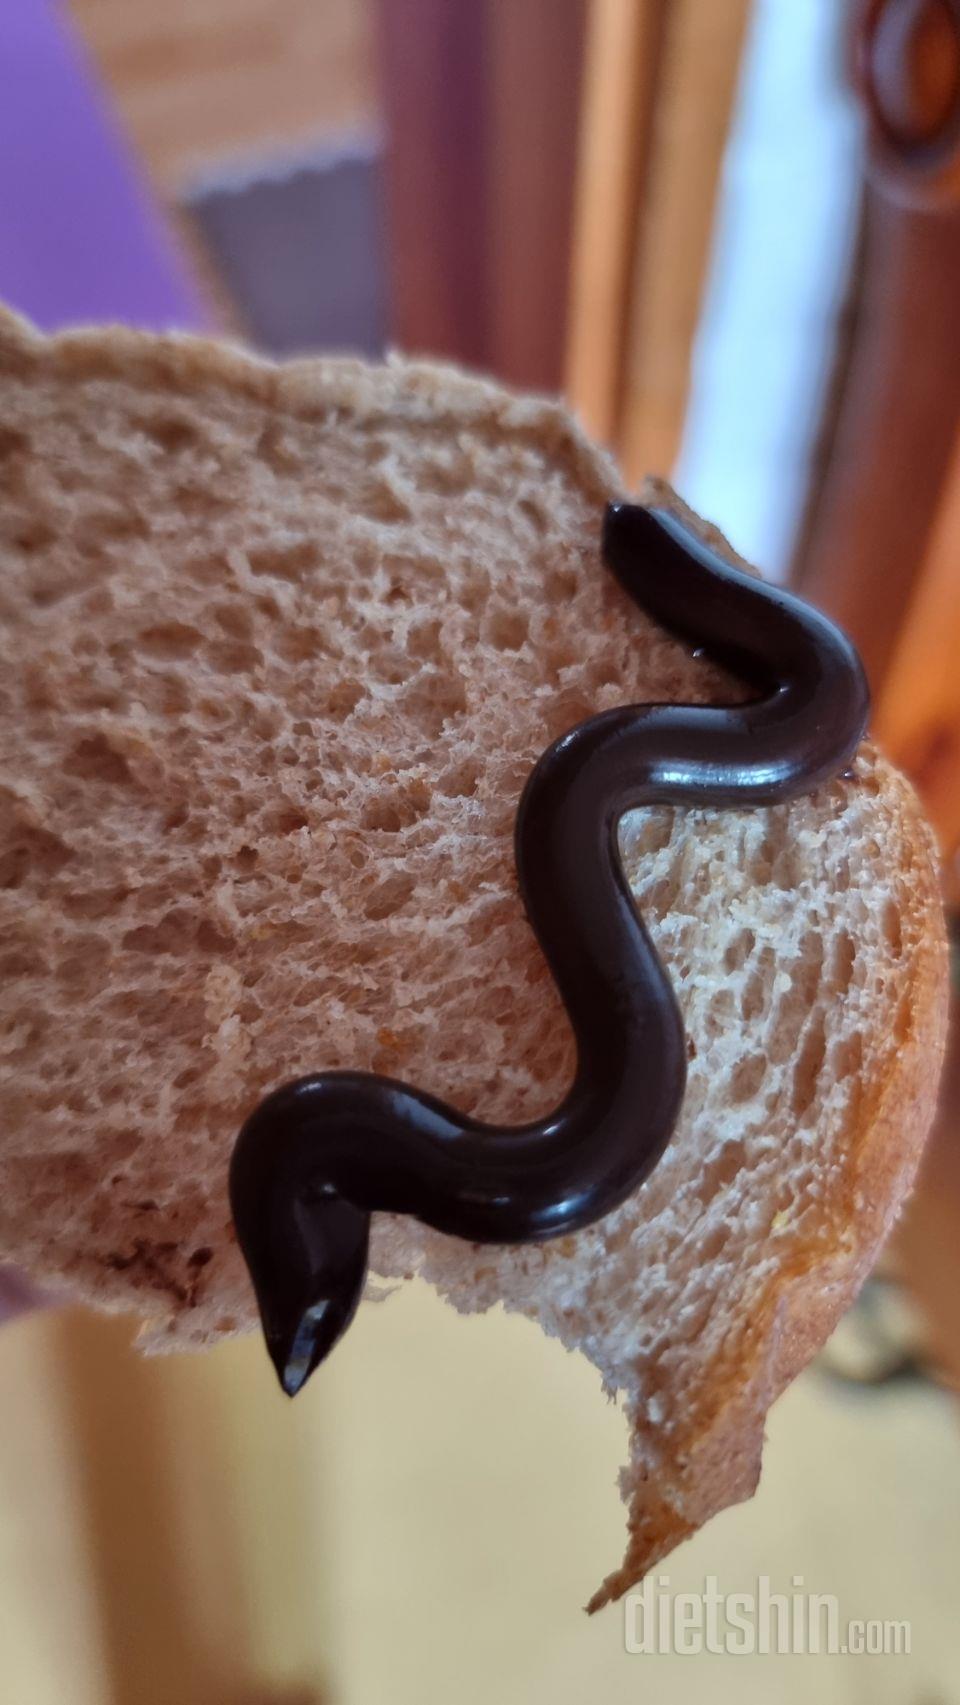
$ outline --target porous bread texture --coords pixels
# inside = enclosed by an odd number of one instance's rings
[[[254,1301],[230,1225],[225,1179],[235,1131],[265,1089],[310,1070],[352,1066],[401,1076],[490,1119],[533,1118],[560,1098],[574,1066],[566,1019],[518,901],[512,852],[514,808],[532,763],[551,739],[592,713],[627,701],[729,702],[739,688],[639,614],[601,565],[600,516],[618,476],[561,409],[434,366],[322,360],[278,369],[209,343],[112,331],[43,339],[6,314],[0,320],[0,896],[3,1128],[0,1137],[0,1253],[104,1307],[138,1310],[154,1347],[200,1344],[255,1324]],[[908,786],[865,744],[851,774],[788,806],[743,812],[652,809],[625,818],[620,839],[630,884],[679,995],[688,1037],[689,1081],[680,1124],[652,1179],[615,1213],[579,1234],[534,1247],[474,1247],[401,1219],[375,1218],[372,1269],[385,1277],[421,1273],[463,1312],[503,1302],[586,1354],[625,1404],[631,1430],[628,1557],[591,1602],[615,1596],[709,1515],[754,1489],[767,1405],[817,1348],[864,1276],[911,1179],[932,1112],[944,1030],[945,956],[932,841]],[[647,494],[683,509],[664,486]]]

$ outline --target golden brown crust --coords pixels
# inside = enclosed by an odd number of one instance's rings
[[[811,1247],[808,1266],[792,1273],[779,1274],[758,1307],[746,1357],[740,1340],[735,1367],[706,1370],[713,1399],[686,1434],[675,1440],[674,1457],[684,1464],[667,1497],[643,1480],[629,1483],[628,1551],[620,1568],[608,1576],[586,1606],[591,1613],[624,1594],[677,1545],[719,1511],[753,1496],[760,1474],[765,1421],[769,1407],[818,1352],[868,1276],[912,1186],[933,1120],[946,1043],[948,1010],[947,941],[932,835],[912,789],[889,768],[886,776],[905,820],[912,876],[913,921],[921,948],[910,967],[910,986],[905,992],[904,1032],[884,1080],[877,1082],[850,1138],[849,1217],[829,1248]]]

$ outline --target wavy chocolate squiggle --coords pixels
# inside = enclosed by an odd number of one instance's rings
[[[577,1045],[577,1074],[563,1102],[543,1120],[514,1127],[487,1125],[404,1083],[365,1073],[331,1072],[303,1078],[268,1095],[242,1128],[231,1162],[230,1194],[238,1237],[253,1280],[269,1352],[286,1392],[295,1395],[349,1324],[364,1286],[371,1212],[410,1214],[444,1233],[479,1242],[522,1243],[573,1231],[605,1215],[637,1189],[657,1162],[678,1119],[685,1085],[685,1039],[677,1001],[630,894],[617,849],[618,820],[631,808],[658,803],[721,807],[766,805],[811,790],[846,766],[864,733],[869,696],[859,659],[849,640],[824,616],[791,595],[730,566],[669,512],[614,503],[605,514],[603,556],[626,592],[663,626],[726,665],[760,694],[753,702],[725,708],[682,705],[634,705],[598,714],[555,742],[536,763],[520,800],[515,831],[516,868],[526,911],[568,1012]]]

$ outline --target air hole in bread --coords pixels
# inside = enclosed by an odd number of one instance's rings
[[[444,654],[441,638],[441,626],[439,620],[432,618],[412,624],[406,640],[406,650],[410,656],[419,660],[438,662],[442,661]]]
[[[0,463],[6,462],[11,458],[18,455],[24,455],[30,450],[30,439],[26,434],[20,431],[0,426]]]
[[[722,1252],[729,1239],[730,1231],[728,1226],[720,1223],[704,1233],[698,1244],[697,1257],[700,1262],[705,1264],[716,1259]]]
[[[209,641],[204,648],[204,657],[211,668],[221,674],[250,674],[263,664],[263,654],[256,646],[239,640]]]
[[[385,645],[381,643],[378,649],[372,652],[368,667],[372,677],[389,685],[399,685],[409,679],[415,667],[415,662],[405,652],[394,646]]]
[[[733,1182],[747,1164],[747,1154],[744,1142],[739,1139],[731,1139],[723,1144],[715,1158],[705,1165],[697,1182],[696,1194],[702,1202],[712,1201],[718,1192]]]
[[[308,818],[300,809],[288,802],[284,802],[267,810],[264,814],[263,825],[265,832],[281,835],[294,834],[308,827]]]
[[[156,955],[183,955],[190,952],[196,939],[196,921],[194,916],[187,908],[174,907],[164,915],[156,925],[145,924],[129,929],[121,938],[121,946],[124,951]]]
[[[913,1003],[909,994],[905,994],[899,1001],[895,1015],[893,1028],[896,1041],[898,1046],[904,1046],[913,1031],[914,1013]]]
[[[75,705],[78,710],[91,711],[105,710],[110,711],[120,711],[126,703],[124,695],[103,684],[92,680],[78,686],[75,691]]]
[[[851,985],[856,957],[856,949],[853,939],[847,931],[841,929],[836,936],[833,947],[830,977],[836,998],[840,998],[846,994]]]
[[[283,661],[296,664],[314,659],[318,654],[323,656],[325,649],[323,636],[318,628],[311,625],[290,627],[278,637],[275,646],[276,655]]]
[[[501,651],[519,651],[528,637],[529,625],[528,617],[521,611],[512,611],[499,607],[490,612],[484,625],[483,637]]]
[[[739,1061],[733,1069],[730,1079],[729,1098],[732,1103],[739,1104],[750,1100],[758,1093],[767,1069],[767,1062],[764,1055],[757,1053]]]
[[[224,954],[229,952],[235,944],[232,936],[226,932],[218,928],[208,920],[204,919],[199,923],[196,933],[196,945],[201,952],[216,954]]]
[[[530,496],[520,497],[517,503],[517,509],[524,517],[532,523],[538,532],[543,530],[549,525],[550,517],[547,509],[537,498]]]
[[[384,791],[366,803],[360,815],[363,828],[390,833],[396,833],[413,824],[429,810],[432,792],[426,783],[415,781],[407,788],[402,790]]]
[[[546,678],[554,685],[558,684],[563,673],[577,665],[578,659],[576,650],[572,642],[568,645],[549,644],[546,649],[544,659]]]
[[[668,847],[672,837],[675,817],[671,810],[658,808],[628,813],[622,821],[620,832],[621,855],[638,859],[649,858]]]
[[[108,584],[98,583],[83,598],[81,608],[84,615],[92,618],[96,622],[101,622],[113,613],[115,606],[113,594]],[[94,631],[89,637],[94,641],[95,645],[99,645],[99,635]]]
[[[232,720],[231,707],[222,699],[215,699],[205,696],[201,696],[196,701],[197,711],[204,720],[212,723],[224,725]]]
[[[65,774],[85,780],[115,786],[130,786],[135,781],[126,757],[115,749],[104,734],[99,733],[80,740],[68,755],[65,765]]]
[[[831,1051],[831,1067],[838,1079],[854,1077],[860,1073],[863,1063],[863,1042],[860,1032],[854,1032],[849,1036],[840,1038],[834,1045]]]
[[[46,961],[35,951],[15,948],[0,957],[0,978],[18,976],[28,976],[40,974],[46,969]]]
[[[243,640],[251,640],[253,627],[248,606],[239,602],[217,604],[212,611],[213,616],[220,628],[232,638]]]
[[[397,873],[388,877],[375,888],[368,897],[363,906],[364,915],[372,921],[381,921],[398,913],[414,891],[415,883],[413,877]]]
[[[76,938],[72,944],[72,951],[62,958],[57,969],[58,982],[66,986],[76,986],[84,983],[100,974],[101,968],[105,968],[111,957],[110,939],[93,934]]]
[[[203,637],[197,629],[187,624],[172,621],[155,625],[140,632],[137,641],[137,648],[148,656],[167,661],[181,660],[190,657],[201,643]]]
[[[158,700],[160,711],[164,717],[180,717],[186,714],[190,707],[190,698],[187,685],[179,674],[170,672],[158,673],[154,678],[157,684]],[[149,690],[144,686],[144,694]]]
[[[47,580],[34,583],[29,590],[29,598],[34,607],[42,609],[51,607],[68,597],[75,591],[75,586],[63,578],[57,581]]]
[[[589,668],[588,677],[591,686],[595,689],[602,689],[606,687],[617,688],[618,684],[618,670],[616,664],[611,660],[602,660]]]
[[[803,1118],[813,1103],[816,1094],[819,1075],[824,1062],[826,1047],[824,1016],[820,1010],[813,1014],[806,1031],[794,1070],[791,1102],[794,1115],[798,1120]]]
[[[202,587],[226,585],[233,576],[226,556],[219,553],[204,553],[195,555],[185,554],[181,567],[183,573],[187,579]]]
[[[725,970],[732,971],[743,968],[754,951],[756,940],[754,931],[750,929],[743,929],[725,949],[723,962]]]
[[[81,517],[74,528],[71,544],[89,559],[95,559],[101,555],[105,547],[120,544],[126,544],[150,537],[150,528],[144,518],[133,510],[115,508],[96,510]]]
[[[435,669],[425,669],[413,680],[403,696],[404,712],[420,731],[427,736],[437,737],[447,723],[463,715],[468,707],[464,682],[459,675]]]
[[[23,522],[15,526],[11,534],[11,544],[26,556],[38,554],[49,549],[57,537],[55,530],[40,519]]]
[[[490,578],[483,569],[475,569],[464,574],[460,590],[460,601],[464,609],[474,615],[486,604],[490,594]]]
[[[95,920],[115,914],[129,893],[125,886],[109,886],[101,889],[81,890],[66,894],[61,902],[67,915],[79,919]]]
[[[824,956],[823,936],[817,931],[806,931],[801,940],[801,954],[799,963],[792,971],[793,999],[808,1006],[812,1003],[822,980]]]
[[[452,766],[441,774],[437,783],[437,790],[441,796],[451,798],[471,798],[476,795],[480,773],[480,765],[476,760],[466,759],[460,763]]]
[[[184,417],[171,414],[154,418],[145,418],[139,423],[141,432],[163,451],[169,454],[177,454],[198,447],[202,441],[200,435],[192,421]]]
[[[883,932],[888,947],[893,958],[898,959],[902,956],[903,948],[902,929],[899,908],[892,899],[888,899],[884,906],[883,917]]]
[[[215,483],[209,482],[190,481],[177,485],[173,494],[173,501],[183,518],[193,521],[211,520],[229,507],[229,500],[220,493]]]
[[[548,599],[552,603],[563,603],[572,598],[578,589],[578,580],[574,571],[567,568],[558,568],[549,571],[546,577],[546,590]]]
[[[474,479],[474,468],[469,456],[458,449],[424,456],[422,467],[418,472],[417,488],[428,494],[444,497],[451,497],[468,491]]]
[[[319,560],[316,547],[311,540],[302,539],[286,544],[266,545],[248,550],[248,559],[251,572],[255,575],[269,577],[297,584],[318,567]]]

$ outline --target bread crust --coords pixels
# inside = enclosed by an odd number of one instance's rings
[[[752,1497],[759,1481],[767,1412],[776,1399],[817,1354],[864,1283],[911,1190],[933,1120],[946,1045],[949,989],[946,936],[933,837],[912,789],[890,769],[887,779],[907,822],[913,870],[912,895],[918,933],[925,946],[912,963],[903,1038],[895,1063],[878,1082],[849,1136],[848,1216],[845,1229],[827,1249],[811,1249],[808,1266],[777,1278],[759,1304],[748,1354],[732,1366],[719,1364],[706,1374],[714,1399],[688,1431],[674,1442],[675,1459],[684,1465],[667,1495],[625,1471],[629,1542],[622,1566],[608,1576],[586,1606],[591,1613],[623,1595],[666,1555],[719,1511]]]
[[[635,1346],[622,1348],[617,1326],[591,1317],[591,1278],[600,1255],[622,1234],[607,1227],[530,1257],[505,1251],[501,1262],[402,1222],[382,1222],[374,1244],[375,1266],[387,1276],[421,1271],[459,1308],[484,1308],[502,1299],[592,1358],[612,1388],[625,1392],[632,1430],[631,1459],[621,1486],[629,1511],[628,1555],[589,1603],[592,1610],[620,1595],[670,1549],[718,1510],[753,1493],[759,1471],[764,1419],[769,1404],[815,1353],[867,1273],[912,1181],[933,1113],[946,1024],[946,947],[933,841],[911,790],[867,744],[861,757],[875,834],[896,823],[894,924],[908,945],[898,961],[897,1001],[879,988],[873,1000],[897,1031],[873,1052],[879,1065],[849,1072],[857,1090],[841,1123],[834,1117],[834,1143],[840,1158],[829,1180],[830,1206],[791,1239],[789,1261],[758,1245],[767,1265],[751,1295],[748,1323],[737,1319],[714,1345],[705,1327],[684,1365],[694,1390],[674,1390],[676,1411],[667,1430],[651,1417],[651,1394]],[[468,433],[511,445],[579,496],[570,552],[619,486],[616,470],[557,402],[515,396],[499,387],[434,364],[397,362],[383,369],[349,361],[306,361],[279,368],[205,339],[153,337],[123,330],[69,332],[49,341],[11,314],[0,312],[0,378],[44,386],[120,380],[134,394],[187,397],[199,420],[225,395],[251,401],[277,420],[397,428],[450,441]],[[36,1242],[28,1222],[2,1230],[4,1254],[105,1309],[134,1309],[146,1318],[151,1348],[180,1347],[255,1325],[253,1302],[235,1250],[217,1247],[215,1263],[199,1262],[193,1280],[163,1255],[164,1241],[145,1243],[135,1212],[129,1227],[130,1252],[114,1263]],[[650,482],[643,495],[680,513],[734,561],[746,567],[716,530],[699,521],[662,482]],[[31,777],[15,776],[18,811],[34,814],[42,834],[44,803]],[[585,1308],[563,1307],[562,1262],[574,1263]],[[728,697],[733,687],[704,666],[696,690],[707,700]],[[632,1206],[631,1234],[654,1214],[655,1189]],[[496,803],[502,817],[512,817],[518,786],[503,784]],[[618,632],[622,617],[610,598],[597,619]],[[144,755],[128,744],[118,756],[136,767]],[[535,1080],[551,1084],[548,1066],[537,1064]],[[215,975],[230,982],[230,960]],[[76,1191],[89,1183],[81,1166]]]

